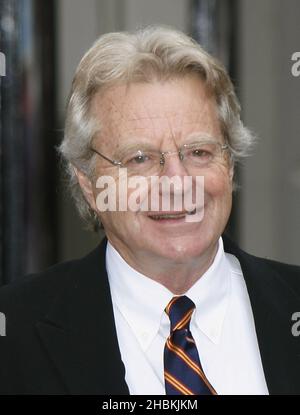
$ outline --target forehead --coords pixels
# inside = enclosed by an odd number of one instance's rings
[[[195,75],[163,82],[143,83],[133,83],[129,85],[120,85],[110,88],[103,93],[95,96],[92,107],[93,115],[99,119],[101,124],[101,132],[95,139],[102,147],[117,147],[137,141],[150,141],[155,145],[159,145],[163,142],[170,140],[182,142],[190,135],[196,133],[204,133],[217,137],[221,135],[217,113],[215,100],[207,90],[203,82]]]

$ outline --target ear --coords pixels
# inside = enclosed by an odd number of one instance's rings
[[[73,166],[74,171],[78,180],[80,186],[85,197],[91,208],[95,211],[97,210],[96,207],[95,198],[93,190],[93,186],[92,183],[88,177],[80,170],[77,167]]]

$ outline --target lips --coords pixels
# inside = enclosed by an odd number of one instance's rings
[[[152,214],[152,213],[147,216],[154,220],[168,220],[173,219],[175,220],[182,219],[186,217],[186,215],[192,215],[196,213],[196,209],[192,210],[194,211],[175,212],[159,212]]]
[[[185,218],[186,214],[184,213],[182,214],[167,214],[153,215],[149,215],[150,218],[154,220],[158,220],[175,219],[180,219]]]

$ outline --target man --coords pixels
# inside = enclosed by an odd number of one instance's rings
[[[293,314],[300,309],[300,269],[296,267],[254,257],[243,252],[223,235],[231,210],[234,168],[236,162],[248,154],[254,138],[241,122],[239,105],[231,82],[222,66],[187,36],[171,29],[151,27],[134,33],[113,33],[102,36],[83,57],[76,71],[69,100],[64,139],[60,147],[70,179],[70,187],[80,214],[93,230],[103,226],[107,238],[94,251],[82,259],[57,265],[37,275],[32,275],[0,291],[0,310],[6,315],[7,335],[0,342],[0,389],[1,393],[52,394],[166,394],[171,395],[300,393],[300,340],[292,334]],[[188,196],[182,183],[188,177],[193,199],[177,208],[176,202]],[[141,188],[135,189],[127,184],[132,178]],[[164,185],[167,179],[175,178],[168,190]],[[155,207],[149,203],[158,188]],[[108,186],[102,186],[104,177]],[[203,198],[194,195],[202,192]]]

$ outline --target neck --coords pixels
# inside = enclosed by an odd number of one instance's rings
[[[213,245],[200,256],[187,260],[181,261],[177,261],[173,259],[159,258],[154,258],[149,256],[149,252],[143,254],[142,252],[137,258],[136,253],[120,250],[110,240],[110,242],[115,248],[126,262],[133,268],[140,273],[163,285],[164,286],[175,295],[182,295],[192,287],[195,283],[207,270],[213,262],[217,252],[218,246],[218,242]]]

